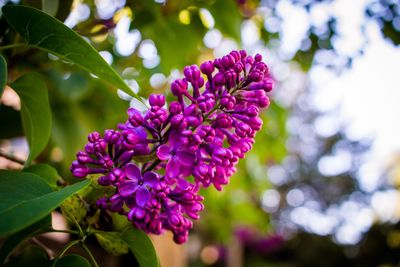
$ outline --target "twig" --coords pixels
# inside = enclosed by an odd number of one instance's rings
[[[81,245],[83,248],[87,253],[90,257],[95,267],[99,267],[99,266],[95,258],[91,252],[90,250],[85,243],[81,243]]]
[[[32,238],[31,241],[31,242],[35,244],[44,250],[49,258],[51,258],[52,255],[54,255],[54,252],[44,244],[36,238]]]
[[[81,234],[77,231],[71,230],[59,230],[51,228],[49,231],[49,232],[60,233],[67,233],[72,234],[79,235]]]
[[[161,164],[161,160],[157,159],[147,168],[146,169],[143,173],[147,172],[151,170],[156,167],[160,162]]]
[[[0,46],[0,50],[10,49],[14,48],[27,46],[27,44],[23,43],[17,43],[19,44],[14,44],[2,46]]]
[[[1,157],[5,158],[9,160],[17,163],[23,165],[25,164],[25,161],[14,156],[10,154],[5,152],[2,150],[0,150],[0,157]]]
[[[62,210],[67,216],[68,217],[72,220],[74,224],[77,228],[79,232],[80,233],[78,233],[81,238],[85,238],[85,234],[82,229],[80,225],[77,221],[74,216],[68,213],[65,209],[61,208]]]
[[[58,260],[72,247],[76,245],[82,241],[80,240],[74,240],[72,241],[66,245],[59,255],[56,257],[54,261],[52,266],[56,266]]]

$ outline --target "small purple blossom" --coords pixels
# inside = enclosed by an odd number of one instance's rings
[[[158,182],[159,178],[157,173],[153,172],[145,172],[142,177],[140,169],[135,165],[130,163],[125,166],[125,175],[127,179],[119,184],[119,192],[122,196],[127,197],[135,194],[135,199],[138,206],[143,207],[151,197],[149,189],[153,187]]]
[[[111,187],[114,192],[105,195],[96,201],[99,208],[124,215],[136,227],[148,233],[159,234],[166,230],[173,232],[175,242],[180,243],[186,242],[189,231],[193,226],[192,220],[198,220],[200,212],[204,209],[202,196],[198,194],[200,188],[212,185],[218,190],[222,190],[223,186],[229,183],[230,177],[235,173],[237,163],[253,147],[255,135],[262,128],[262,121],[259,115],[261,110],[269,105],[269,94],[275,83],[270,75],[268,66],[262,60],[262,56],[258,54],[253,58],[243,51],[233,51],[224,57],[202,63],[199,67],[195,65],[185,67],[183,71],[184,78],[175,80],[171,85],[171,93],[177,98],[167,106],[165,95],[151,94],[149,98],[150,109],[143,113],[133,108],[129,108],[127,121],[118,125],[119,130],[106,130],[103,136],[97,132],[90,133],[84,150],[77,153],[77,159],[71,165],[72,174],[81,179],[90,174],[97,174],[99,185]],[[194,182],[189,182],[190,175],[194,177]]]
[[[188,176],[192,173],[194,165],[195,156],[193,153],[189,152],[185,145],[188,141],[186,137],[183,136],[177,132],[173,132],[169,137],[169,141],[170,145],[161,145],[157,150],[157,156],[160,160],[164,161],[168,161],[165,170],[165,174],[167,181],[171,181],[172,179],[183,178]]]

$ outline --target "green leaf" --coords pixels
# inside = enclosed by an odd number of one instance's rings
[[[134,228],[130,228],[122,233],[122,239],[128,244],[129,248],[134,255],[136,259],[141,267],[154,267],[159,266],[159,263],[157,255],[152,243],[147,234],[140,230]]]
[[[127,218],[127,217],[118,213],[111,213],[111,214],[113,229],[115,231],[121,232],[128,228],[128,227],[132,225],[132,224]]]
[[[66,199],[61,205],[61,209],[66,218],[73,222],[75,221],[80,222],[86,217],[87,211],[87,210],[83,201],[77,194],[74,195]]]
[[[57,181],[59,178],[59,176],[56,169],[55,169],[51,166],[47,164],[36,164],[23,169],[23,172],[27,172],[35,174],[39,176],[45,180],[45,181],[51,188],[56,189],[57,187]]]
[[[47,144],[50,136],[52,119],[47,89],[45,84],[41,78],[34,74],[26,74],[10,85],[18,94],[21,100],[21,115],[24,131],[28,141],[30,150],[29,156],[25,165],[29,166],[32,160],[38,156],[43,150]]]
[[[99,54],[92,46],[75,32],[58,20],[41,11],[30,7],[24,6],[7,5],[2,8],[4,16],[10,25],[25,38],[29,45],[51,53],[63,59],[74,63],[80,67],[139,99],[137,96],[116,72]]]
[[[33,237],[38,234],[45,232],[51,225],[51,215],[48,215],[43,219],[20,231],[12,235],[8,238],[5,241],[0,250],[0,267],[2,263],[3,264],[6,259],[14,250],[20,243]]]
[[[54,192],[46,182],[41,178],[34,174],[15,171],[0,170],[0,181],[1,185],[0,190],[0,237],[14,233],[42,219],[62,203],[67,198],[89,185],[90,181],[86,180],[66,187],[59,191]]]
[[[89,267],[91,266],[88,260],[85,258],[81,256],[73,254],[74,255],[68,255],[63,257],[58,260],[55,266],[56,267]]]
[[[21,255],[4,265],[6,267],[38,267],[36,266],[45,267],[50,267],[51,265],[51,261],[49,261],[45,252],[45,251],[37,246],[32,245],[25,249]]]
[[[121,238],[121,233],[117,232],[96,232],[95,235],[100,245],[109,253],[113,255],[117,256],[125,254],[129,252],[129,248],[127,243]]]
[[[3,91],[7,82],[7,65],[6,61],[3,56],[0,55],[0,98],[1,98]]]

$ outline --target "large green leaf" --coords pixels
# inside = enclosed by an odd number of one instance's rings
[[[7,82],[7,64],[3,56],[0,55],[0,98],[1,98],[3,91]]]
[[[125,82],[116,72],[99,54],[93,47],[75,32],[58,20],[39,10],[25,6],[15,6],[10,5],[4,6],[2,10],[5,18],[12,27],[25,38],[29,45],[51,53],[63,59],[71,62],[128,93],[137,97]]]
[[[36,266],[45,267],[49,267],[51,266],[51,262],[48,258],[44,250],[35,245],[31,245],[23,251],[21,255],[4,265],[6,267],[38,267]]]
[[[43,150],[47,144],[50,136],[52,119],[47,89],[45,84],[41,78],[34,74],[28,74],[21,77],[10,86],[17,92],[21,100],[21,114],[24,131],[28,141],[30,150],[29,156],[26,162],[26,167],[30,164],[32,160],[38,156]]]
[[[134,228],[130,228],[122,233],[122,239],[128,244],[129,248],[134,255],[136,259],[141,267],[155,267],[159,266],[159,263],[157,255],[152,243],[147,234],[139,230]]]
[[[8,255],[10,255],[17,246],[23,241],[33,237],[36,235],[46,231],[50,227],[51,223],[51,215],[48,215],[43,219],[24,229],[12,235],[6,239],[2,246],[0,250],[0,267],[6,259]]]
[[[117,256],[125,254],[129,252],[129,248],[127,244],[121,237],[121,233],[119,232],[96,232],[95,235],[100,245],[109,253],[113,255]]]
[[[90,180],[86,180],[66,187],[59,191],[54,192],[46,182],[40,177],[34,174],[15,171],[10,171],[0,170],[0,221],[0,237],[8,235],[16,232],[42,219],[69,197],[89,185]]]
[[[55,266],[56,267],[89,267],[91,266],[88,260],[85,258],[81,256],[73,254],[74,255],[68,255],[63,257],[58,260]]]
[[[51,188],[56,189],[57,187],[57,181],[59,178],[59,176],[56,169],[51,166],[47,164],[34,164],[36,165],[32,165],[27,168],[23,169],[23,172],[27,172],[35,174],[39,176],[46,181],[46,182]]]

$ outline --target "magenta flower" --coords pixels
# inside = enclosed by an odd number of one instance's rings
[[[198,67],[194,65],[184,68],[184,78],[175,80],[171,85],[171,94],[177,98],[168,105],[164,95],[151,94],[149,98],[150,109],[143,113],[133,108],[128,109],[128,121],[118,125],[119,130],[106,130],[103,137],[97,132],[90,133],[84,151],[77,152],[77,160],[72,163],[71,170],[76,177],[83,178],[90,174],[99,174],[98,181],[100,185],[114,188],[114,192],[108,193],[96,202],[99,208],[125,215],[134,226],[148,233],[159,234],[166,229],[173,233],[175,242],[182,243],[186,241],[194,220],[198,219],[203,208],[203,197],[198,194],[200,188],[212,185],[218,190],[222,190],[236,171],[236,165],[254,145],[256,133],[262,128],[261,109],[269,105],[268,95],[274,84],[267,65],[263,63],[261,55],[249,56],[244,50],[232,52],[221,58],[205,62]],[[188,181],[188,176],[193,176],[194,183]]]
[[[173,179],[186,177],[192,174],[194,166],[195,155],[187,150],[185,146],[187,142],[187,138],[186,138],[177,132],[172,132],[169,138],[169,145],[161,145],[157,150],[157,157],[161,160],[167,160],[168,162],[166,166],[166,178],[170,180]]]
[[[125,170],[125,174],[128,179],[125,181],[120,183],[118,187],[119,192],[121,196],[126,197],[133,196],[131,195],[135,194],[135,199],[138,206],[143,207],[146,203],[151,197],[149,189],[156,185],[159,179],[158,174],[154,172],[147,172],[142,176],[139,168],[131,163],[126,165]]]

